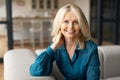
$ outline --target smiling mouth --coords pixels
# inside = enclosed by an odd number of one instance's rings
[[[73,31],[65,30],[67,33],[72,34],[76,32],[72,30]]]

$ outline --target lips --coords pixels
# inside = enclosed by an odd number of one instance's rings
[[[66,30],[64,31],[70,34],[72,34],[76,32],[72,30],[71,30]]]

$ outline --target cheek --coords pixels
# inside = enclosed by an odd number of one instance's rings
[[[65,24],[61,24],[61,28],[64,28],[65,26]]]
[[[77,32],[80,32],[80,30],[81,29],[77,28]]]
[[[80,31],[80,26],[76,26],[76,30],[79,31]]]
[[[80,27],[79,27],[77,29],[76,27],[76,32],[79,36],[81,29],[80,31]]]
[[[61,28],[60,28],[62,32],[66,27],[64,24],[61,24]]]

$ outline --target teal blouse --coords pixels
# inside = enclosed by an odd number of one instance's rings
[[[36,58],[35,62],[30,66],[30,74],[33,76],[43,76],[50,75],[52,71],[52,64],[56,59],[56,63],[60,71],[64,76],[65,80],[99,80],[100,76],[100,68],[99,70],[100,65],[98,55],[97,45],[92,41],[90,40],[85,42],[85,47],[84,49],[80,49],[79,46],[76,46],[72,60],[72,61],[70,60],[66,49],[64,45],[62,45],[55,51],[54,52],[50,46]]]

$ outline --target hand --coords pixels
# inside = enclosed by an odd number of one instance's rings
[[[64,37],[61,32],[60,30],[59,33],[54,36],[53,40],[53,44],[51,46],[52,49],[55,50],[61,45],[64,43]]]

